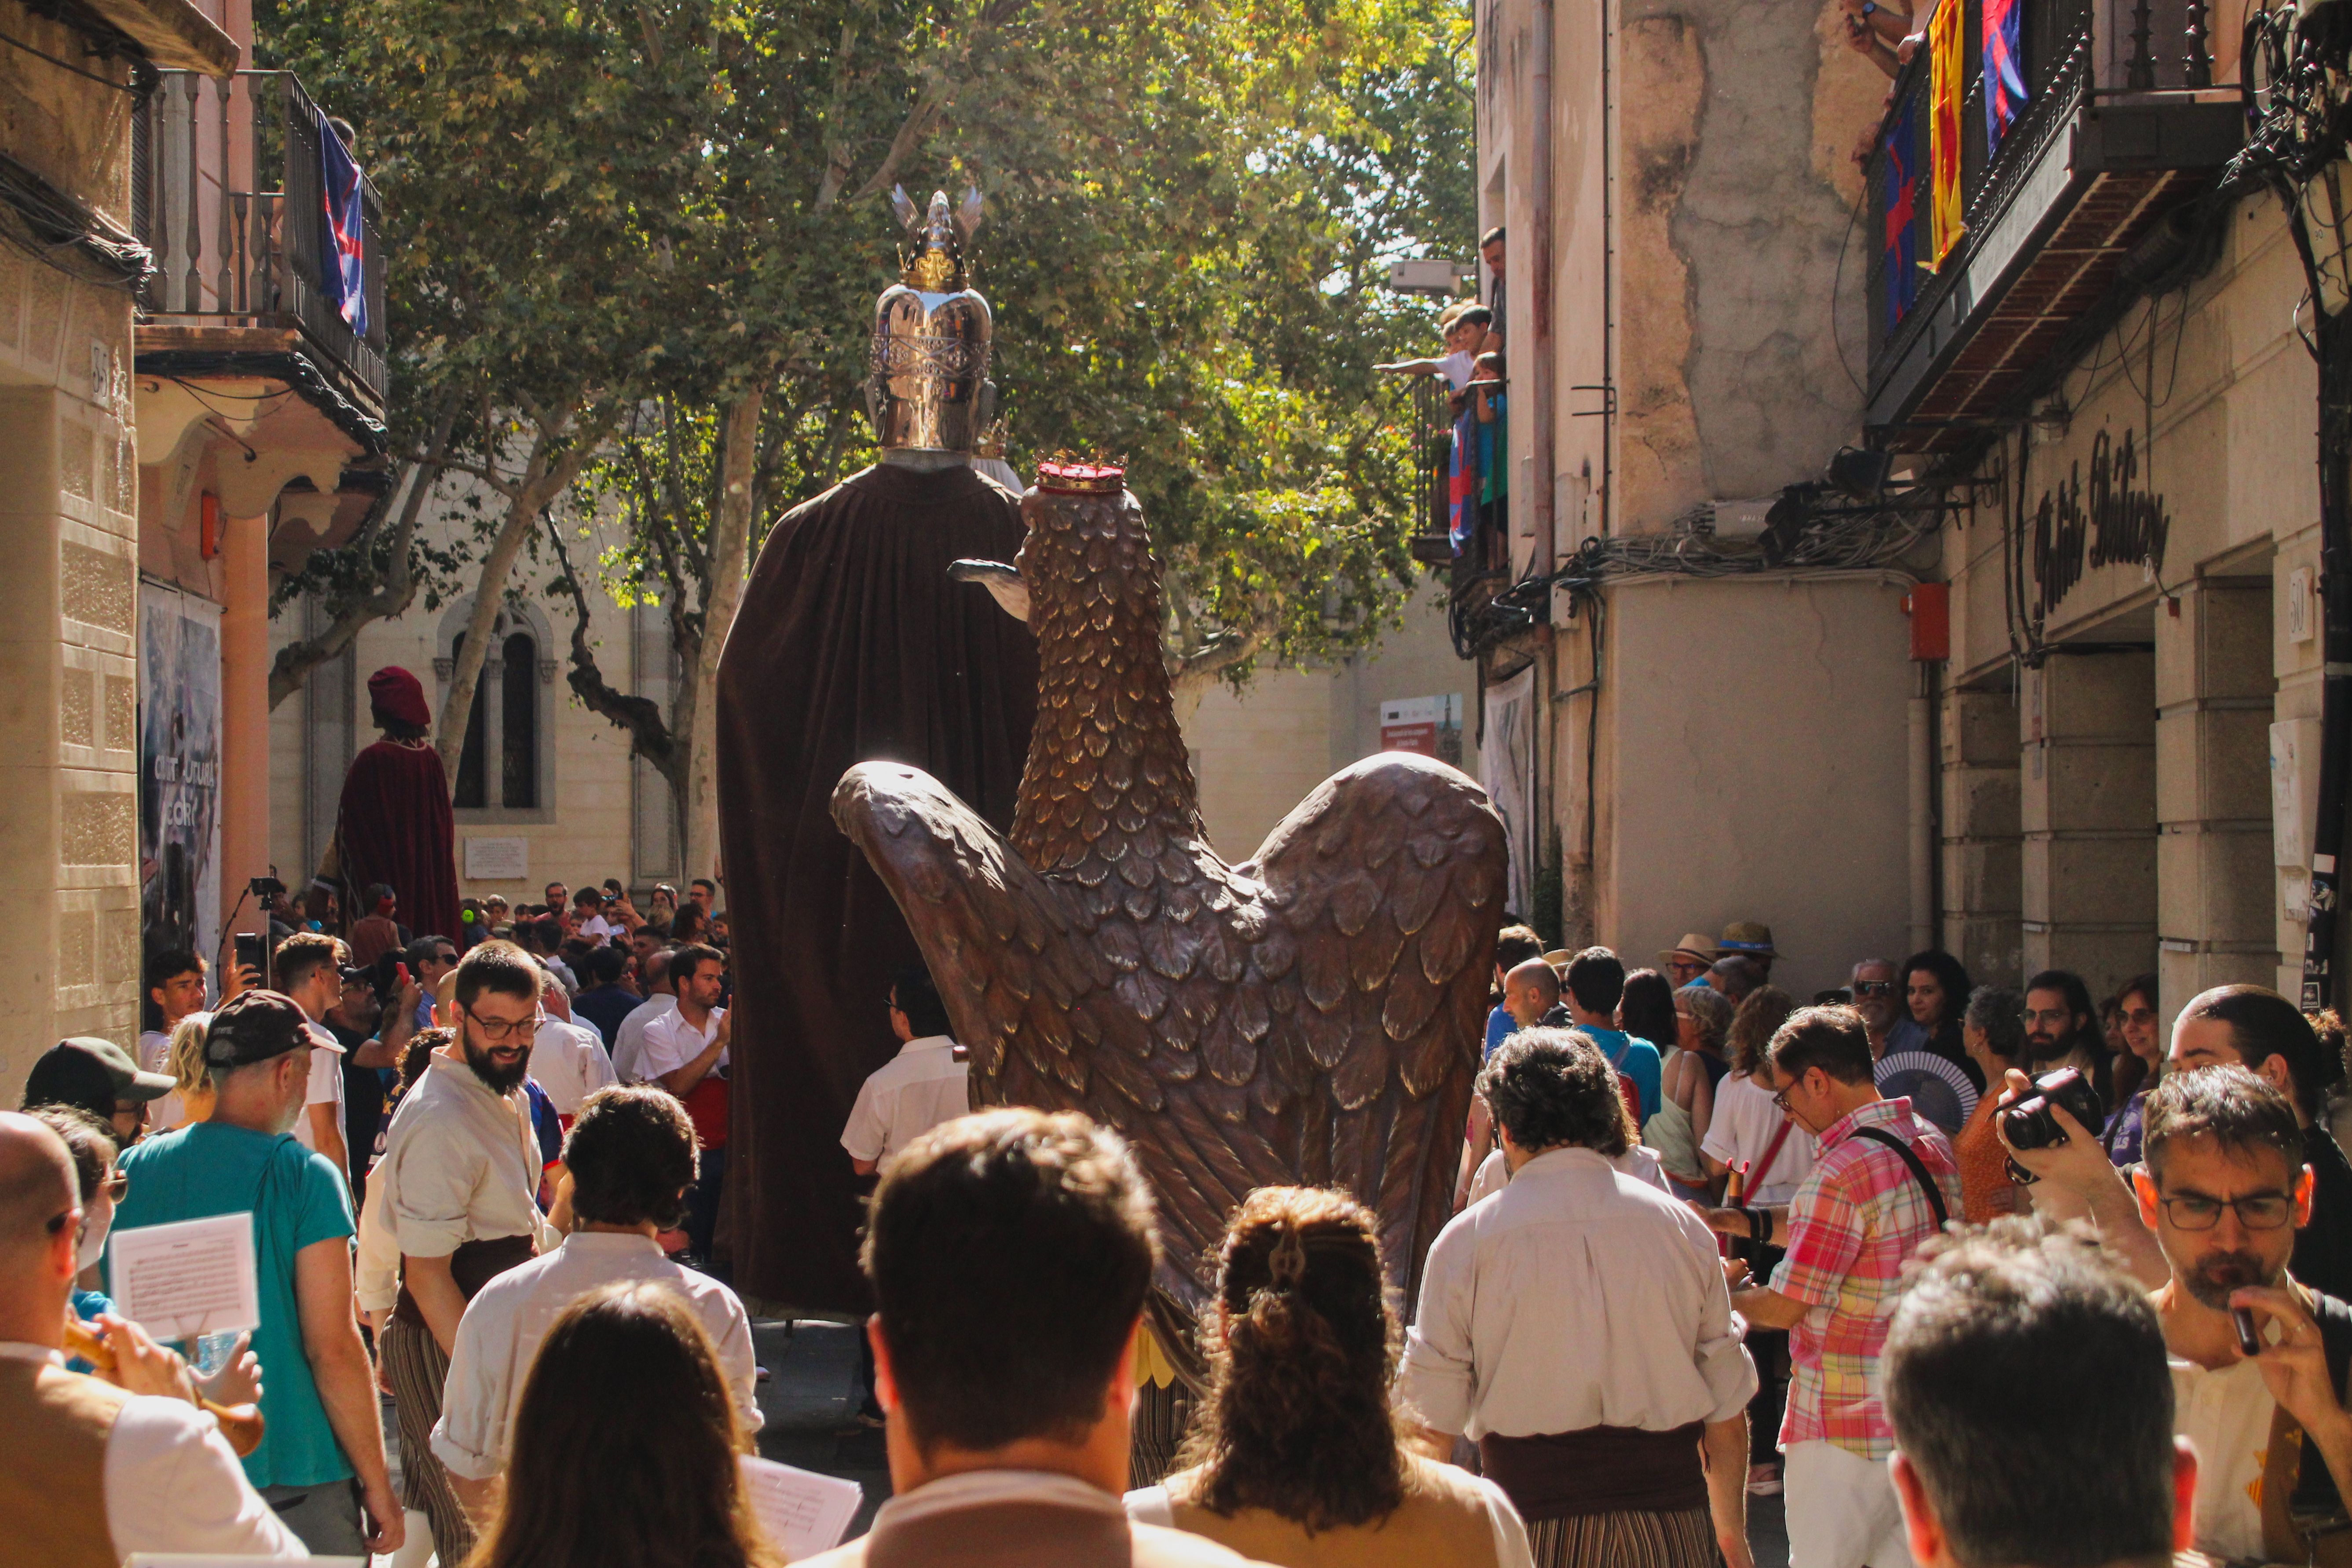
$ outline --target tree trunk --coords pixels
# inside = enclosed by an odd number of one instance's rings
[[[692,683],[685,833],[681,847],[686,876],[717,878],[719,863],[719,810],[717,792],[715,689],[719,662],[745,587],[750,529],[754,502],[752,479],[758,459],[758,437],[765,388],[756,385],[727,408],[722,437],[720,495],[715,522],[700,647],[687,677]]]
[[[453,795],[481,668],[515,561],[538,524],[541,513],[568,487],[591,455],[603,431],[578,430],[562,454],[551,459],[550,450],[564,432],[543,425],[537,435],[523,482],[508,494],[509,510],[481,567],[463,645],[459,647],[437,721],[436,742]],[[485,759],[488,778],[498,776],[488,759]]]

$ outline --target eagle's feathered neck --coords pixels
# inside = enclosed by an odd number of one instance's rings
[[[1159,573],[1150,554],[1139,508],[1131,496],[1058,494],[1039,489],[1024,500],[1031,531],[1022,556],[1040,664],[1035,721],[1011,837],[1017,851],[1038,870],[1120,870],[1131,880],[1177,840],[1204,840],[1189,754],[1176,716],[1161,647]]]

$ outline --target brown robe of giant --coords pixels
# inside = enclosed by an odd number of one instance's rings
[[[736,1286],[747,1294],[810,1310],[865,1310],[867,1297],[855,1262],[862,1187],[839,1141],[859,1086],[898,1049],[884,1010],[891,974],[921,958],[892,897],[831,816],[831,796],[844,772],[860,760],[898,760],[929,771],[1001,830],[1009,828],[1034,718],[1037,667],[1034,638],[982,588],[950,580],[956,559],[1011,560],[1024,536],[1015,497],[962,467],[931,474],[877,465],[789,513],[763,545],[721,657],[715,696],[721,850],[732,945],[731,1150],[729,1180]]]

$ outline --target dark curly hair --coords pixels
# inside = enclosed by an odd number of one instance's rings
[[[1498,1047],[1480,1073],[1476,1087],[1492,1110],[1496,1121],[1520,1149],[1531,1152],[1562,1144],[1587,1148],[1611,1158],[1625,1153],[1637,1137],[1614,1073],[1591,1037],[1572,1029],[1538,1027],[1518,1032]]]
[[[573,1179],[572,1208],[580,1219],[601,1224],[636,1225],[651,1220],[665,1229],[681,1224],[686,1211],[684,1194],[696,1179],[698,1139],[683,1104],[667,1090],[653,1085],[612,1085],[598,1089],[584,1100],[563,1146],[564,1162]]]
[[[1342,1191],[1271,1186],[1252,1192],[1229,1223],[1221,1255],[1219,1290],[1200,1335],[1209,1361],[1211,1385],[1180,1455],[1179,1466],[1199,1469],[1189,1500],[1224,1517],[1246,1508],[1264,1508],[1312,1531],[1379,1522],[1404,1500],[1407,1472],[1389,1394],[1401,1344],[1398,1317],[1386,1296],[1374,1215]]]

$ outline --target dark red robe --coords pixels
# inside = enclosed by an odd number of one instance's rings
[[[863,1310],[866,1295],[855,1261],[861,1185],[839,1141],[859,1086],[898,1051],[883,1005],[893,972],[921,958],[891,895],[831,818],[830,798],[844,772],[860,760],[896,759],[929,771],[1002,830],[1009,828],[1034,718],[1037,666],[1034,637],[981,587],[951,582],[946,570],[958,558],[1011,561],[1024,534],[1014,498],[964,468],[932,474],[877,466],[788,514],[764,543],[719,662],[716,706],[721,844],[732,947],[732,1133],[730,1175],[735,1284],[747,1293],[811,1310]]]
[[[347,774],[340,800],[336,837],[339,894],[345,915],[353,921],[374,907],[366,890],[376,882],[391,885],[398,898],[398,918],[415,936],[436,935],[457,940],[460,934],[451,795],[439,756],[428,742],[410,745],[382,739],[357,754]]]

